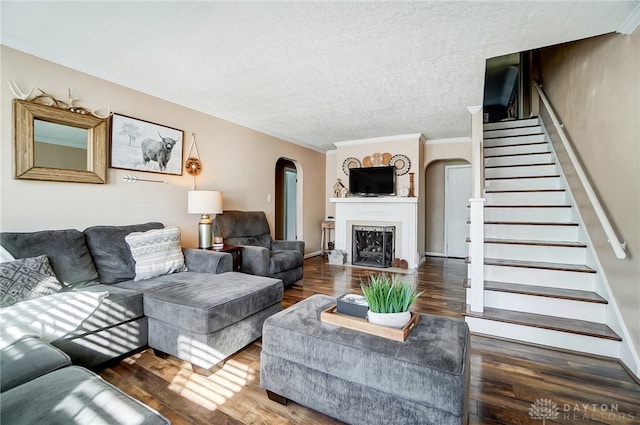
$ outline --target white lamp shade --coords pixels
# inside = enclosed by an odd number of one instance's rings
[[[193,214],[218,214],[223,212],[223,193],[219,191],[188,191],[188,213]]]

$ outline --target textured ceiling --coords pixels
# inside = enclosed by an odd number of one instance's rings
[[[482,104],[485,62],[488,58],[616,31],[638,5],[638,0],[622,2],[549,1],[417,2],[1,2],[1,43],[125,86],[318,150],[333,149],[333,142],[422,132],[429,139],[468,136],[470,131],[468,107]]]

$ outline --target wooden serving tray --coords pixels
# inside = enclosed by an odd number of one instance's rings
[[[337,306],[333,306],[321,312],[320,317],[322,322],[331,324],[366,333],[381,337],[398,341],[405,341],[411,331],[419,321],[420,315],[411,311],[411,320],[402,328],[392,328],[371,323],[364,319],[352,316],[337,313]]]

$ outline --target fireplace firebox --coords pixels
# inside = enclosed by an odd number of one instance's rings
[[[352,264],[384,268],[391,266],[395,253],[395,226],[368,226],[354,225],[352,228]]]

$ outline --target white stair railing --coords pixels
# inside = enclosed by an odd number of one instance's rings
[[[579,178],[599,220],[611,245],[617,259],[625,259],[626,255],[625,250],[626,246],[626,242],[620,242],[602,206],[571,145],[564,131],[563,126],[559,121],[553,109],[540,84],[535,81],[535,86],[537,90],[539,97],[548,113],[559,136],[570,160]]]
[[[484,312],[484,201],[484,167],[483,144],[483,112],[482,107],[470,107],[472,129],[471,133],[472,145],[473,196],[470,200],[470,241],[469,250],[470,264],[471,292],[470,300],[466,300],[473,312]]]

